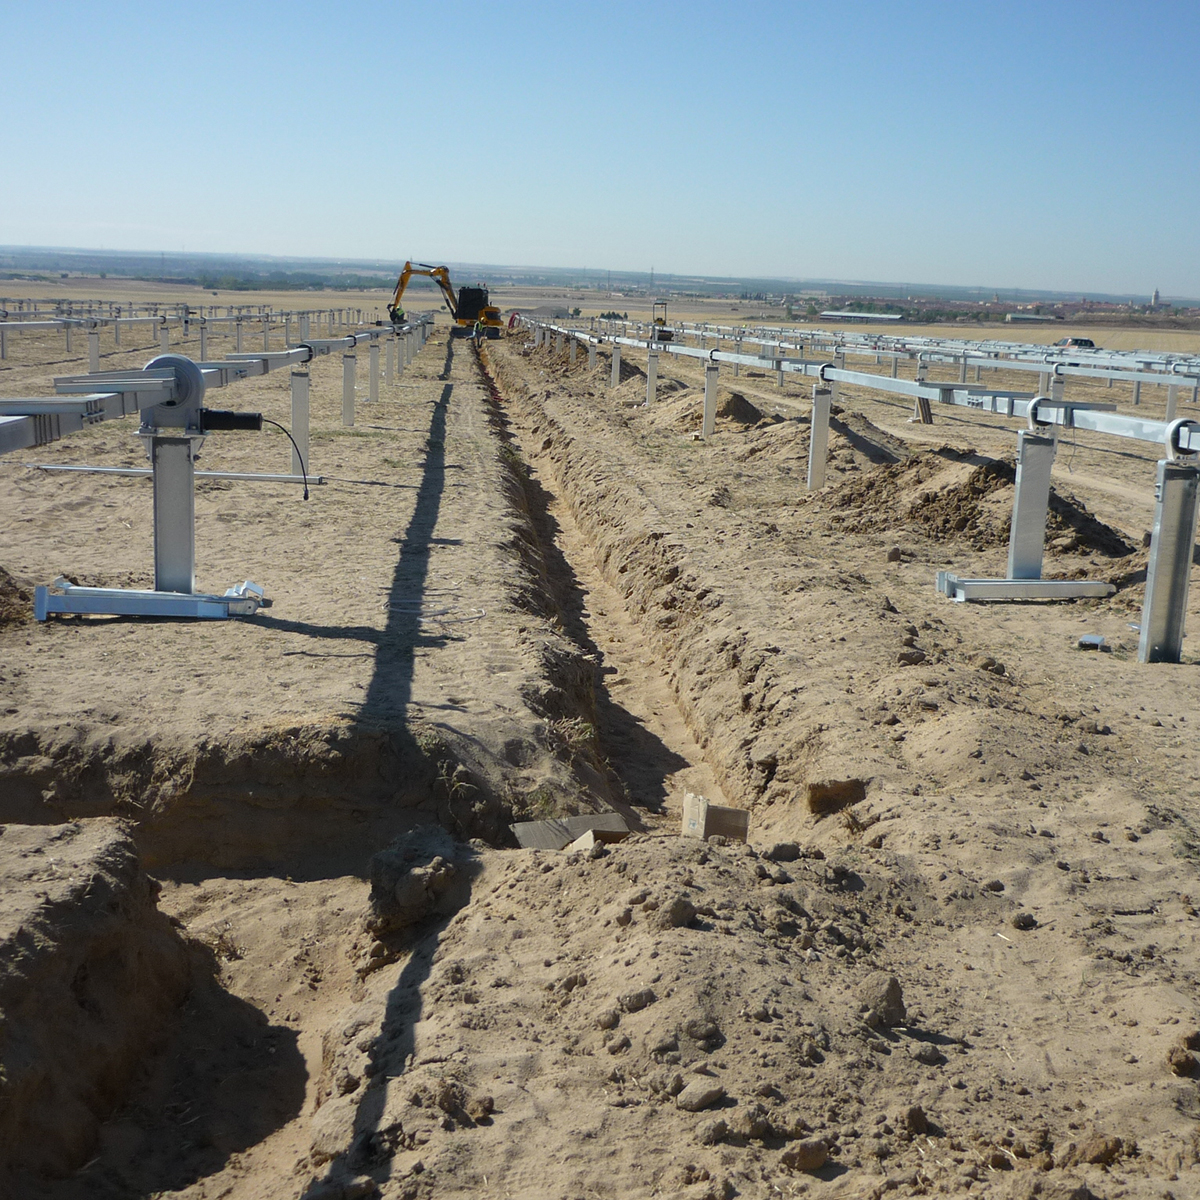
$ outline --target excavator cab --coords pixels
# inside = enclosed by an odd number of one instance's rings
[[[667,328],[667,305],[665,301],[654,301],[652,308],[651,336],[653,341],[663,343],[673,341],[673,330]]]
[[[457,310],[455,314],[456,320],[460,323],[466,323],[473,326],[478,319],[482,310],[487,306],[489,298],[487,288],[480,286],[464,286],[459,289]]]
[[[490,339],[499,338],[502,327],[499,308],[489,303],[489,291],[483,284],[474,286],[465,286],[459,289],[456,322],[465,329],[472,328],[478,323],[481,327],[483,336]]]

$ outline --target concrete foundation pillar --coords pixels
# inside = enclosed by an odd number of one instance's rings
[[[647,385],[646,404],[651,405],[656,397],[659,352],[653,350],[648,353]]]
[[[373,340],[369,346],[369,400],[376,403],[379,398],[379,382],[380,348],[378,342]]]
[[[89,373],[94,373],[99,371],[99,331],[94,329],[88,331],[88,367]]]
[[[610,387],[614,388],[618,386],[620,382],[621,364],[621,346],[618,344],[613,344],[611,362],[611,368]]]

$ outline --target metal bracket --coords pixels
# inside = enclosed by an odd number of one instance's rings
[[[1114,593],[1116,589],[1112,584],[1094,581],[1029,579],[961,579],[946,571],[938,571],[935,590],[958,602],[971,601],[985,601],[1087,598],[1102,598]]]
[[[93,588],[74,585],[60,576],[51,586],[39,585],[35,588],[34,613],[37,621],[45,621],[49,614],[126,615],[211,619],[227,619],[234,616],[253,616],[261,607],[269,604],[261,587],[249,581],[228,589],[223,596],[153,590]]]

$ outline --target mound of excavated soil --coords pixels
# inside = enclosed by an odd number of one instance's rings
[[[927,899],[914,904],[890,864],[850,866],[783,842],[761,853],[746,845],[645,836],[587,852],[492,852],[444,846],[448,859],[415,854],[409,879],[387,872],[387,897],[425,895],[431,878],[478,869],[471,905],[420,938],[404,971],[387,968],[367,978],[367,995],[335,1020],[326,1038],[320,1105],[312,1122],[312,1159],[321,1166],[305,1195],[313,1200],[343,1194],[347,1182],[372,1176],[387,1197],[512,1196],[675,1196],[683,1198],[790,1195],[850,1172],[906,1194],[958,1190],[970,1176],[1017,1168],[1029,1179],[1054,1166],[1054,1187],[1078,1187],[1077,1152],[1049,1134],[1055,1089],[1031,1096],[997,1086],[985,1106],[966,1114],[958,1083],[984,1057],[960,1001],[968,981],[928,966],[922,980],[906,969],[908,926],[915,921],[944,922]],[[982,901],[998,922],[1016,911],[1011,901],[995,895]],[[1130,1130],[1122,1129],[1110,1162],[1137,1154]],[[564,1134],[578,1150],[562,1155]]]
[[[645,415],[651,423],[661,428],[683,432],[693,432],[701,430],[703,419],[703,392],[681,386],[661,388],[657,402]],[[779,416],[765,413],[739,393],[733,392],[722,396],[718,404],[716,415],[718,432],[751,430],[763,424],[775,424],[783,420]]]
[[[857,531],[911,526],[938,541],[965,540],[976,550],[1007,545],[1010,534],[1015,466],[1011,460],[980,459],[973,451],[946,447],[913,455],[906,460],[837,485],[824,503],[839,511],[830,519],[843,527]],[[1048,549],[1053,553],[1078,552],[1116,558],[1131,554],[1134,549],[1117,531],[1097,519],[1074,497],[1051,490],[1047,523]]]

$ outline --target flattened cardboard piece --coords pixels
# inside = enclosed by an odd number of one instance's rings
[[[624,841],[629,835],[627,831],[619,831],[600,829],[590,829],[565,848],[567,852],[571,852],[591,849],[598,844],[614,844]]]
[[[588,831],[595,829],[628,834],[629,830],[622,816],[618,813],[597,813],[543,821],[519,822],[510,826],[520,846],[527,849],[561,850]]]

